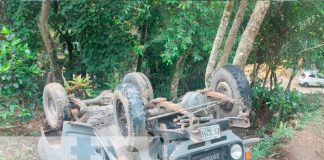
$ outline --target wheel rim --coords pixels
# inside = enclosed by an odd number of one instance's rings
[[[128,123],[126,114],[125,109],[122,103],[118,100],[116,104],[117,120],[120,127],[121,132],[124,137],[128,136]]]
[[[230,86],[227,82],[223,81],[221,81],[217,84],[216,88],[216,92],[217,91],[228,96],[232,98],[234,98],[233,95],[233,94],[232,90]],[[233,104],[229,102],[223,102],[225,103],[221,104],[221,108],[226,110],[228,111],[232,109],[233,108]]]

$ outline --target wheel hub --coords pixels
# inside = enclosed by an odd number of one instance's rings
[[[233,94],[232,90],[230,86],[227,82],[223,81],[222,81],[218,83],[216,88],[216,92],[217,91],[226,95],[232,98],[234,98],[233,95]],[[221,104],[221,108],[227,111],[229,111],[233,108],[233,104],[229,102],[223,102],[225,103]]]

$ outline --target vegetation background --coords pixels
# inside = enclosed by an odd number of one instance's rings
[[[160,1],[156,0],[140,1],[99,1],[89,0],[67,1],[50,1],[47,19],[48,36],[51,41],[52,50],[48,50],[43,40],[40,21],[43,1],[0,0],[0,126],[6,126],[15,124],[26,123],[34,117],[38,110],[42,108],[41,101],[42,90],[46,82],[50,79],[49,72],[62,82],[70,93],[77,93],[84,98],[90,97],[105,89],[113,89],[122,79],[125,73],[136,71],[145,73],[150,80],[154,89],[155,98],[160,96],[176,99],[185,92],[205,87],[205,78],[206,68],[210,63],[211,51],[217,53],[213,60],[215,65],[220,64],[232,63],[240,47],[240,43],[251,18],[260,2],[254,0],[214,1]],[[289,82],[293,79],[301,68],[324,70],[324,1],[267,1],[268,5],[253,39],[251,48],[247,55],[247,59],[242,65],[253,64],[253,70],[249,76],[254,95],[251,117],[254,127],[261,128],[262,132],[260,136],[269,135],[278,127],[282,129],[285,123],[302,113],[316,110],[321,102],[317,100],[323,98],[319,95],[304,95],[295,90],[290,90],[290,83],[284,87],[278,80],[276,69],[283,67],[291,70]],[[232,38],[231,46],[227,48],[226,39],[218,42],[216,49],[214,44],[219,33],[222,25],[223,37]],[[228,21],[224,27],[224,17],[227,13]],[[261,70],[262,64],[266,64],[266,70]],[[260,72],[265,72],[265,76],[259,77]],[[231,32],[234,25],[237,33]],[[240,7],[245,3],[245,8]]]

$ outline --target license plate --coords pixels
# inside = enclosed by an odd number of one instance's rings
[[[220,132],[220,127],[217,123],[217,125],[209,126],[201,127],[200,133],[201,135],[201,140],[204,141],[210,140],[213,139],[219,138],[221,137]]]

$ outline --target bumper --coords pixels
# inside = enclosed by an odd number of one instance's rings
[[[201,159],[220,160],[227,159],[231,160],[232,159],[230,153],[230,147],[234,144],[239,144],[243,149],[243,141],[233,133],[232,133],[231,129],[226,131],[221,132],[221,138],[203,142],[197,143],[193,143],[188,140],[189,141],[183,141],[178,144],[173,151],[169,151],[170,155],[167,159],[173,160],[177,160],[192,159],[192,160]],[[243,152],[243,156],[239,159],[243,160],[245,159],[244,150]]]

